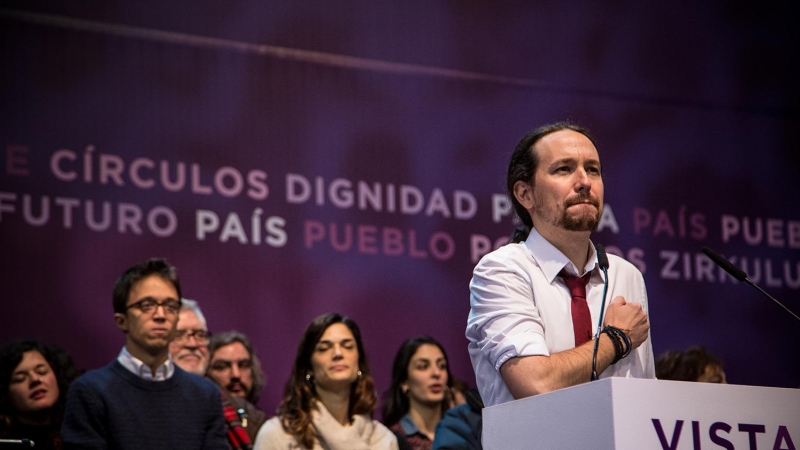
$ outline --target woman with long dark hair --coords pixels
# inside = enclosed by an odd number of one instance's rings
[[[401,449],[406,443],[414,450],[431,450],[436,427],[451,403],[450,387],[453,381],[449,375],[446,353],[440,343],[431,337],[423,335],[406,340],[397,352],[393,365],[391,385],[383,405],[383,422],[399,437]]]
[[[277,411],[277,416],[269,420],[261,427],[253,448],[260,450],[309,449],[344,450],[394,450],[398,449],[396,437],[384,426],[371,418],[377,401],[374,391],[374,384],[358,326],[350,319],[335,313],[331,313],[316,318],[307,328],[299,345],[290,377],[286,384],[284,398]]]
[[[23,340],[6,343],[0,350],[0,439],[28,439],[34,441],[36,449],[62,449],[61,442],[60,428],[69,385],[79,374],[75,368],[71,357],[62,350],[34,340]]]

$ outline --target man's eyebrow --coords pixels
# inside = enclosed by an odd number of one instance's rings
[[[573,157],[565,157],[554,161],[549,164],[548,168],[556,167],[562,165],[568,165],[577,163],[577,159]],[[601,165],[600,160],[595,158],[585,159],[585,164],[587,164],[600,167]]]
[[[142,297],[135,300],[134,303],[135,303],[146,300],[151,300],[157,302],[159,301],[154,297],[151,295],[147,295],[149,296]],[[177,298],[171,296],[167,296],[164,301],[168,301],[172,300],[174,301],[178,301]]]
[[[572,157],[565,157],[554,161],[549,164],[548,167],[550,168],[561,165],[568,164],[572,164],[576,163],[576,159]]]

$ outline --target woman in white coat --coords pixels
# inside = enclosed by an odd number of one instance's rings
[[[259,431],[253,448],[259,450],[285,450],[289,449],[328,450],[397,450],[398,446],[395,435],[379,422],[372,420],[372,414],[377,403],[373,381],[358,326],[350,319],[335,313],[331,313],[316,318],[308,327],[299,345],[291,376],[286,385],[283,400],[278,409],[278,415],[265,423]]]

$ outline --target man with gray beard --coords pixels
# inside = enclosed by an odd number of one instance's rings
[[[204,377],[207,367],[209,353],[208,346],[210,335],[208,331],[206,320],[197,302],[189,299],[182,299],[176,331],[169,348],[171,356],[176,365],[186,371]]]
[[[487,407],[589,381],[591,377],[594,342],[592,334],[599,319],[603,288],[603,277],[590,236],[597,227],[602,214],[604,189],[599,154],[587,130],[571,123],[560,122],[537,128],[520,141],[512,156],[507,178],[508,191],[515,209],[528,235],[483,257],[476,267],[470,284],[471,306],[466,333],[469,351],[481,396]],[[622,377],[655,378],[654,364],[647,311],[647,296],[642,274],[630,262],[609,254],[609,299],[598,344],[597,371],[602,378],[614,376]]]

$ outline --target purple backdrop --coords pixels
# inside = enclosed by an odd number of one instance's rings
[[[0,341],[33,335],[65,346],[85,369],[101,366],[115,357],[124,340],[113,324],[110,295],[114,280],[125,268],[150,256],[164,256],[179,269],[186,297],[200,301],[212,331],[236,329],[252,336],[269,380],[260,405],[270,411],[278,404],[300,334],[313,316],[335,310],[351,316],[361,325],[380,392],[387,388],[392,355],[404,338],[426,332],[446,344],[453,373],[473,381],[463,333],[468,311],[468,283],[477,257],[507,237],[515,225],[503,206],[505,169],[512,149],[528,130],[542,123],[570,117],[594,130],[603,162],[608,208],[596,240],[626,257],[643,270],[650,295],[653,345],[656,353],[702,343],[723,357],[731,383],[798,387],[798,323],[751,289],[720,273],[699,251],[705,244],[727,255],[794,311],[800,311],[800,215],[798,211],[798,72],[788,56],[798,53],[797,14],[789,10],[756,11],[715,1],[689,11],[669,5],[587,5],[581,10],[530,3],[404,2],[395,5],[274,2],[253,7],[229,4],[180,6],[161,2],[38,5],[6,1],[0,11],[0,142],[3,152],[0,173]]]

